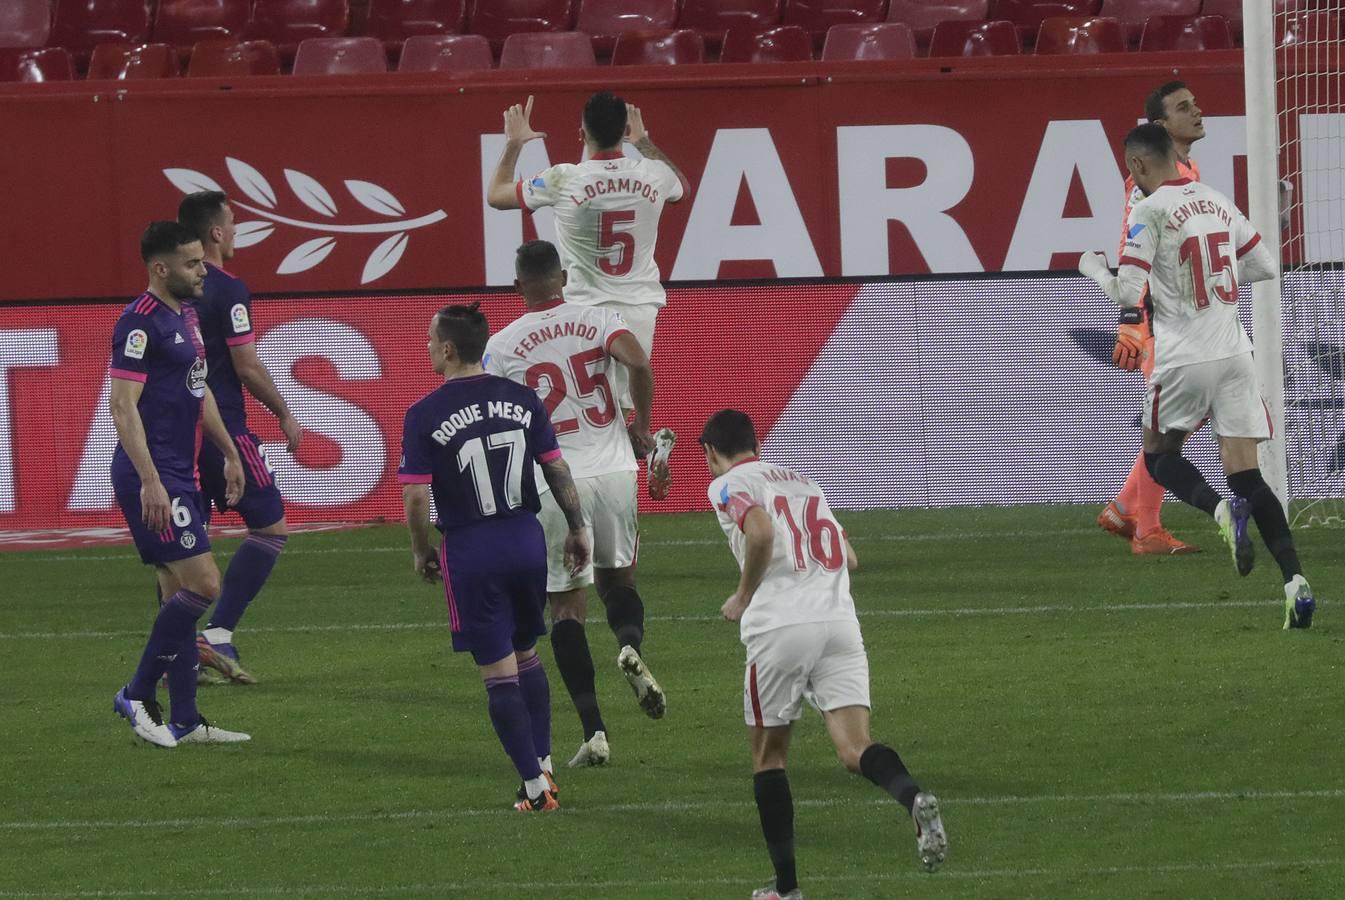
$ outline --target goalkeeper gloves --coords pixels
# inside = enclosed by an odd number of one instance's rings
[[[1121,313],[1118,324],[1117,337],[1113,352],[1113,361],[1120,369],[1131,370],[1138,369],[1147,352],[1145,348],[1148,335],[1144,320],[1144,313],[1140,307],[1124,309]]]
[[[1105,255],[1094,250],[1081,255],[1078,264],[1078,271],[1083,275],[1099,283],[1111,276]]]

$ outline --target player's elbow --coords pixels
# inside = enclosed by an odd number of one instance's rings
[[[519,208],[515,191],[512,186],[505,186],[495,185],[490,188],[487,195],[487,202],[490,207],[497,210],[511,210]]]

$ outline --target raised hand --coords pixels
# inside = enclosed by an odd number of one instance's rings
[[[534,99],[530,94],[524,105],[514,104],[507,109],[504,114],[504,132],[507,142],[517,145],[522,145],[532,140],[547,137],[546,133],[534,131],[530,123]]]

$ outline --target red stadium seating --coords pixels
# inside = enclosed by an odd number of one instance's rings
[[[953,21],[942,22],[935,26],[929,49],[930,57],[966,57],[1012,55],[1021,54],[1021,45],[1018,31],[1012,23],[1004,21],[978,22]]]
[[[188,77],[240,77],[256,75],[274,75],[280,72],[279,56],[273,44],[266,41],[237,42],[229,40],[209,40],[198,42],[193,49],[187,72]]]
[[[1201,0],[1103,0],[1100,14],[1105,17],[1115,18],[1121,21],[1126,30],[1128,43],[1132,46],[1137,45],[1141,37],[1145,22],[1152,16],[1195,16],[1199,14]]]
[[[1319,42],[1339,40],[1341,33],[1340,20],[1334,15],[1323,12],[1305,12],[1290,15],[1282,20],[1277,15],[1277,45],[1284,46],[1312,45]]]
[[[1203,16],[1221,15],[1226,21],[1235,42],[1240,45],[1242,40],[1243,22],[1243,5],[1242,0],[1203,0],[1200,12]]]
[[[1216,16],[1183,17],[1177,16],[1155,16],[1146,21],[1139,47],[1140,51],[1153,51],[1176,50],[1184,51],[1228,49],[1234,46],[1228,25],[1222,17]]]
[[[571,29],[574,19],[574,0],[472,0],[467,31],[487,37],[495,51],[499,52],[506,38],[511,34],[541,32],[563,32]]]
[[[51,45],[65,47],[82,64],[86,63],[96,44],[112,42],[138,44],[149,39],[152,21],[149,5],[145,0],[57,0],[54,9],[54,20],[49,41]]]
[[[937,24],[944,21],[984,21],[988,13],[989,0],[890,0],[887,21],[903,23],[910,27],[919,47],[927,47]]]
[[[245,31],[248,40],[268,40],[274,44],[283,62],[292,62],[300,42],[315,38],[332,38],[344,35],[349,25],[349,0],[255,0],[252,17]]]
[[[622,34],[617,38],[611,59],[612,65],[691,64],[703,62],[705,58],[704,42],[700,34],[692,29],[680,29],[664,33],[645,33],[635,32]]]
[[[595,51],[602,56],[609,56],[619,35],[632,32],[665,32],[674,28],[677,17],[677,0],[580,0],[575,29],[592,35]]]
[[[74,68],[70,54],[63,48],[54,47],[39,49],[18,48],[0,49],[0,82],[18,82],[33,83],[53,81],[67,81],[73,78]]]
[[[51,27],[51,10],[49,0],[0,0],[0,48],[39,48],[47,43]]]
[[[1035,53],[1041,55],[1095,54],[1127,51],[1127,43],[1124,28],[1118,20],[1104,17],[1051,17],[1042,22],[1036,39]]]
[[[781,26],[761,32],[740,28],[733,28],[727,32],[722,48],[720,61],[726,63],[769,63],[807,61],[812,59],[812,41],[807,31],[798,26]]]
[[[1005,20],[1013,22],[1019,29],[1020,37],[1026,46],[1032,45],[1043,21],[1053,17],[1085,17],[1097,14],[1102,0],[992,0],[988,15],[989,20]]]
[[[176,48],[165,43],[137,45],[109,43],[96,46],[91,56],[87,79],[92,80],[131,80],[173,78],[179,76],[179,60]]]
[[[403,72],[468,72],[488,70],[493,67],[493,56],[488,39],[479,35],[422,35],[408,38],[402,48],[398,71]]]
[[[466,22],[466,0],[370,0],[362,33],[382,40],[387,51],[394,55],[399,52],[403,42],[410,37],[425,35],[448,35],[462,33]]]
[[[700,32],[710,52],[718,52],[723,42],[725,34],[730,28],[742,28],[752,31],[760,32],[780,24],[782,0],[683,0],[682,11],[677,24],[682,28],[692,28]]]
[[[294,60],[292,75],[342,75],[383,73],[388,70],[386,53],[382,43],[378,38],[367,37],[309,38],[299,43]]]
[[[175,44],[184,56],[200,40],[235,40],[241,38],[249,18],[250,0],[159,0],[153,30],[154,41]]]
[[[915,40],[910,27],[902,23],[881,23],[864,25],[835,25],[828,31],[821,58],[828,61],[839,60],[888,60],[914,58],[916,49]]]
[[[816,50],[821,50],[831,27],[842,25],[881,24],[887,12],[887,0],[785,0],[782,23],[788,25],[797,25],[810,32]]]
[[[524,33],[514,34],[505,39],[499,62],[501,69],[578,67],[595,65],[596,61],[591,39],[587,34],[580,32],[561,32],[557,33]]]

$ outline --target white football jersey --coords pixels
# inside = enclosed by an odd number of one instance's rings
[[[564,456],[575,479],[637,469],[634,453],[609,380],[614,361],[608,353],[612,340],[629,331],[619,314],[607,308],[582,306],[557,300],[546,306],[530,310],[490,338],[486,348],[485,367],[488,372],[534,388],[549,413]],[[539,489],[545,489],[545,480],[538,480]]]
[[[1127,237],[1120,260],[1121,281],[1128,281],[1126,269],[1131,266],[1146,274],[1153,311],[1153,329],[1155,337],[1155,371],[1233,356],[1253,350],[1237,312],[1239,280],[1261,280],[1267,265],[1273,273],[1273,264],[1259,234],[1230,200],[1209,186],[1183,178],[1167,182],[1134,206],[1128,221]]]
[[[741,620],[739,633],[743,639],[786,625],[855,619],[843,530],[835,520],[820,488],[810,477],[755,459],[738,464],[712,481],[707,493],[741,569],[745,557],[746,539],[741,526],[750,510],[759,506],[770,516],[774,526],[774,545],[766,573]]]
[[[556,245],[569,279],[565,294],[568,302],[584,305],[611,303],[665,305],[666,299],[654,258],[659,221],[665,202],[682,198],[681,181],[664,161],[648,159],[631,159],[613,151],[579,163],[552,166],[535,177],[517,182],[518,201],[529,210],[552,206],[555,214]]]

